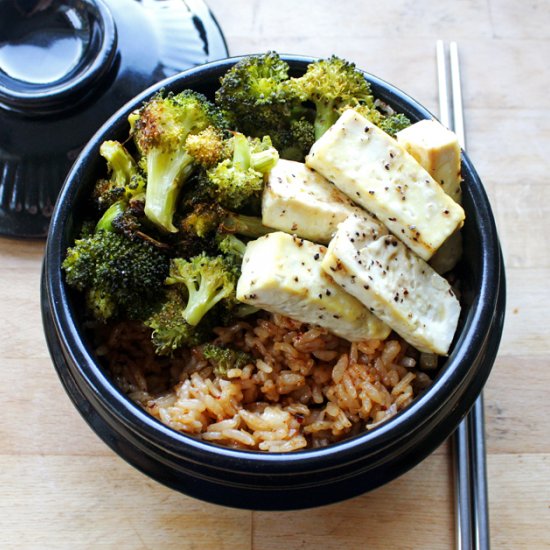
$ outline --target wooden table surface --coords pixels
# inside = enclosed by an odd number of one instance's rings
[[[384,2],[262,0],[210,0],[209,4],[222,24],[232,55],[274,49],[280,52],[327,56],[333,53],[355,61],[359,66],[401,87],[436,113],[435,39],[458,40],[461,56],[469,152],[490,195],[504,249],[508,284],[507,319],[500,352],[485,391],[491,533],[493,548],[550,548],[550,403],[550,325],[547,314],[550,303],[550,75],[550,1],[476,0],[449,2],[430,0],[388,0]],[[383,488],[346,502],[318,509],[285,513],[250,512],[219,507],[186,497],[157,484],[123,462],[90,430],[73,407],[57,379],[43,337],[39,305],[39,281],[43,243],[0,239],[0,401],[5,406],[0,416],[0,547],[7,548],[210,548],[214,549],[333,548],[453,548],[454,541],[451,464],[448,445],[444,445],[419,466]]]

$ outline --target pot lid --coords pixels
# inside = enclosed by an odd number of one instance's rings
[[[82,147],[107,118],[138,93],[156,82],[183,70],[227,56],[227,49],[223,35],[214,17],[201,0],[0,0],[0,236],[42,238],[46,236],[53,205],[68,170]]]

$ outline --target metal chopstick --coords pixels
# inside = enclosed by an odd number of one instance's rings
[[[483,550],[490,549],[485,444],[483,398],[481,393],[466,419],[462,421],[452,438],[454,481],[456,547],[462,550],[473,548]],[[442,123],[456,132],[460,145],[466,149],[458,47],[455,41],[449,44],[450,71],[448,66],[444,41],[438,40],[436,44],[440,117]],[[449,79],[452,97],[449,98]]]
[[[450,117],[451,110],[449,94],[448,92],[449,86],[449,74],[448,65],[444,42],[441,40],[436,41],[436,55],[437,65],[438,87],[439,108],[440,120],[442,124],[448,128],[452,129],[453,124]]]
[[[482,392],[474,404],[473,411],[469,416],[471,438],[470,445],[476,457],[474,461],[473,470],[474,507],[475,547],[484,550],[489,550],[490,546],[490,536],[488,506],[487,473],[486,466],[485,432],[484,413],[484,404]]]
[[[472,515],[471,480],[469,462],[470,451],[469,446],[469,429],[465,419],[459,426],[453,435],[451,441],[453,458],[455,517],[456,548],[461,550],[471,548],[473,539]],[[450,74],[444,41],[439,40],[436,44],[437,70],[438,77],[439,109],[441,123],[450,129],[454,129],[454,122],[451,118],[451,108],[449,92],[450,82]]]
[[[460,67],[458,53],[458,47],[456,42],[451,42],[449,45],[450,71],[451,79],[452,103],[453,119],[453,129],[461,146],[465,150],[466,146],[463,109],[461,85]]]
[[[468,416],[470,437],[469,446],[471,455],[470,474],[470,481],[472,485],[473,522],[474,530],[474,548],[485,550],[489,550],[490,546],[489,531],[488,502],[485,439],[484,406],[483,394],[481,393]],[[453,109],[454,130],[463,149],[466,150],[466,144],[461,85],[460,66],[457,42],[451,42],[449,46],[451,81]]]
[[[483,393],[481,393],[467,418],[469,425],[470,480],[472,496],[472,505],[474,533],[473,547],[478,549],[489,550],[490,545],[489,534],[489,510],[487,490],[487,466],[485,448],[485,423],[483,407]],[[464,128],[464,109],[462,103],[462,92],[460,74],[460,63],[458,55],[458,47],[456,42],[450,42],[449,47],[449,54],[451,65],[451,82],[453,109],[454,130],[463,149],[466,149],[466,134]]]

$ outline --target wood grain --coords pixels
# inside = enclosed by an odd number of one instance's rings
[[[548,162],[550,151],[550,78],[547,66],[550,55],[550,3],[545,0],[524,3],[513,0],[467,0],[463,2],[388,0],[382,7],[357,0],[331,1],[209,0],[209,4],[225,30],[231,53],[238,54],[269,50],[317,56],[338,54],[405,90],[436,112],[435,38],[458,39],[462,62],[469,152],[489,194],[502,241],[508,278],[507,318],[499,355],[485,390],[491,532],[494,549],[550,548],[550,442],[548,389],[550,385],[550,324],[547,317],[550,300],[550,194]],[[333,506],[290,513],[259,513],[218,507],[175,493],[135,471],[103,444],[74,409],[57,378],[43,337],[39,301],[39,280],[44,243],[0,239],[0,395],[3,408],[0,417],[0,548],[198,548],[202,549],[409,548],[452,548],[454,539],[450,454],[447,444],[406,475],[369,494]]]
[[[453,514],[449,503],[452,497],[451,488],[451,474],[448,456],[432,456],[406,475],[373,492],[342,503],[322,508],[295,512],[261,513],[256,511],[253,515],[253,549],[262,550],[277,548],[369,549],[394,547],[402,549],[429,548],[435,550],[449,548],[449,536],[453,529]],[[426,482],[429,478],[441,481],[436,486]],[[414,533],[414,537],[406,537],[404,533]],[[434,510],[438,510],[436,522],[434,520]]]
[[[3,529],[0,536],[17,547],[38,548],[134,548],[138,549],[159,548],[217,548],[230,550],[250,547],[251,533],[251,513],[207,504],[185,497],[150,480],[113,455],[105,457],[80,456],[69,459],[65,456],[32,455],[28,456],[0,456],[0,480],[3,490],[0,508]],[[17,484],[10,482],[14,477],[18,480]]]

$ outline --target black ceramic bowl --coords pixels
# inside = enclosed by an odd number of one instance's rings
[[[452,433],[479,395],[494,362],[502,331],[505,301],[505,281],[499,244],[492,212],[481,182],[468,158],[463,156],[463,203],[467,215],[464,230],[465,252],[461,267],[464,286],[462,316],[451,354],[430,387],[407,408],[385,423],[370,431],[325,448],[277,454],[233,450],[201,441],[172,430],[149,415],[120,392],[96,359],[89,339],[83,327],[79,302],[64,283],[61,266],[67,247],[72,244],[91,187],[104,167],[98,153],[99,146],[105,139],[123,139],[128,133],[127,115],[160,88],[177,92],[189,87],[212,97],[222,75],[237,59],[227,59],[189,70],[148,89],[120,110],[98,131],[79,156],[68,176],[54,211],[47,244],[42,283],[42,308],[45,332],[55,366],[69,396],[94,431],[117,453],[135,467],[160,482],[184,493],[215,503],[243,508],[268,510],[305,508],[335,502],[373,489],[399,476],[426,457]],[[433,117],[426,109],[393,86],[366,73],[375,95],[414,120]],[[293,75],[300,75],[312,59],[285,55]]]

